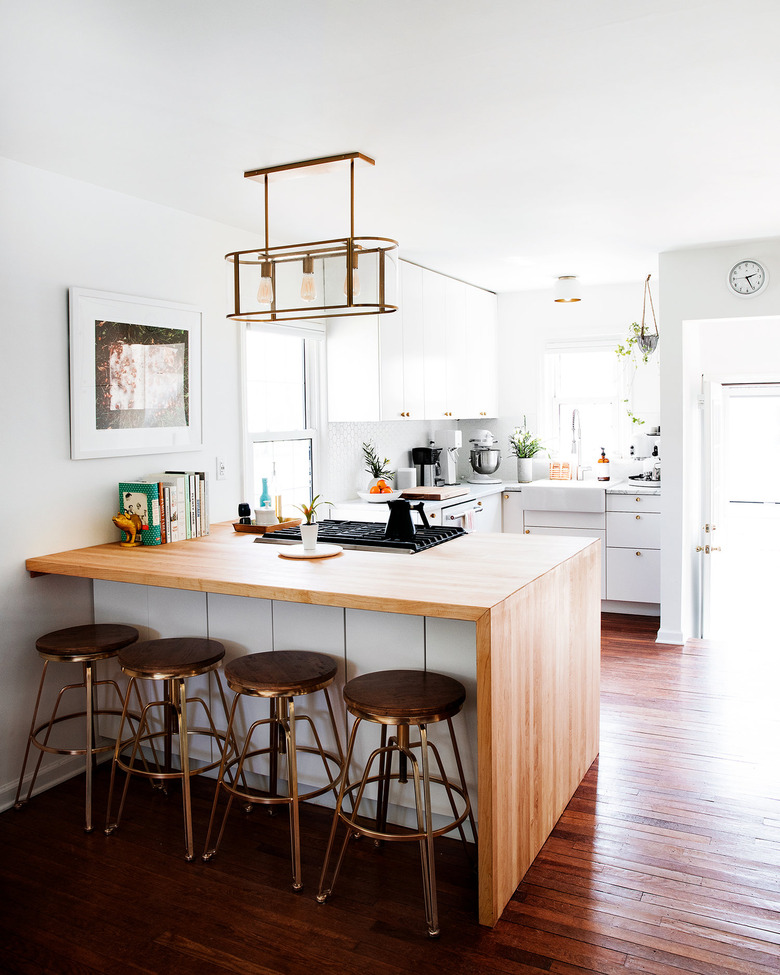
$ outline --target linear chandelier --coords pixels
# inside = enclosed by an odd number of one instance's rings
[[[276,322],[355,315],[383,314],[396,311],[398,242],[384,237],[354,236],[354,177],[356,161],[374,166],[376,161],[358,151],[244,172],[244,177],[263,182],[265,198],[265,244],[263,248],[228,253],[224,259],[233,264],[233,312],[226,316],[230,319],[249,322]],[[299,170],[330,171],[334,164],[349,162],[350,194],[350,231],[348,237],[269,247],[269,180]]]

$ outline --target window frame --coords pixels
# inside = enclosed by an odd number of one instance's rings
[[[309,440],[311,444],[311,469],[310,496],[318,492],[314,486],[318,481],[323,453],[324,423],[324,385],[323,380],[324,358],[323,351],[324,333],[316,329],[299,328],[280,326],[269,326],[262,323],[247,323],[240,333],[240,400],[242,456],[242,479],[245,498],[253,499],[259,496],[259,487],[253,483],[253,444],[287,440]],[[247,388],[248,378],[247,334],[250,329],[254,331],[285,335],[303,340],[304,417],[306,425],[300,429],[253,431],[249,429]]]

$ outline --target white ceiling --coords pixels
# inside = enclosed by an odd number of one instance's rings
[[[263,187],[242,177],[244,170],[358,149],[378,161],[356,176],[356,233],[396,237],[403,257],[500,292],[545,287],[559,274],[578,274],[584,284],[638,280],[655,269],[658,252],[703,243],[777,235],[780,224],[780,57],[780,2],[699,2],[689,0],[220,0],[0,0],[0,155],[260,233],[263,226]],[[277,244],[348,234],[348,171],[289,182],[271,188],[271,234]]]

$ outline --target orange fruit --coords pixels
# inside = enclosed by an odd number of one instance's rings
[[[382,493],[381,489],[378,485],[374,485],[369,489],[369,493],[372,494],[377,494]]]
[[[377,481],[376,486],[382,489],[387,487],[386,482],[385,480],[381,479]]]
[[[380,489],[380,493],[385,494],[389,493],[393,493],[393,492],[392,488],[385,486]]]

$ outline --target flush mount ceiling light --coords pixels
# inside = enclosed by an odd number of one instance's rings
[[[554,302],[575,302],[581,300],[579,287],[576,276],[572,275],[566,275],[557,277],[554,288]]]
[[[354,231],[354,175],[356,162],[375,165],[374,160],[357,151],[245,172],[244,177],[263,182],[265,197],[265,244],[264,248],[227,253],[225,260],[233,264],[233,312],[226,316],[231,319],[250,322],[279,322],[303,319],[320,319],[337,316],[392,313],[397,310],[396,296],[398,245],[396,241],[383,237],[356,237]],[[328,172],[344,163],[349,163],[350,205],[348,237],[269,247],[269,183],[281,178],[313,172]]]

